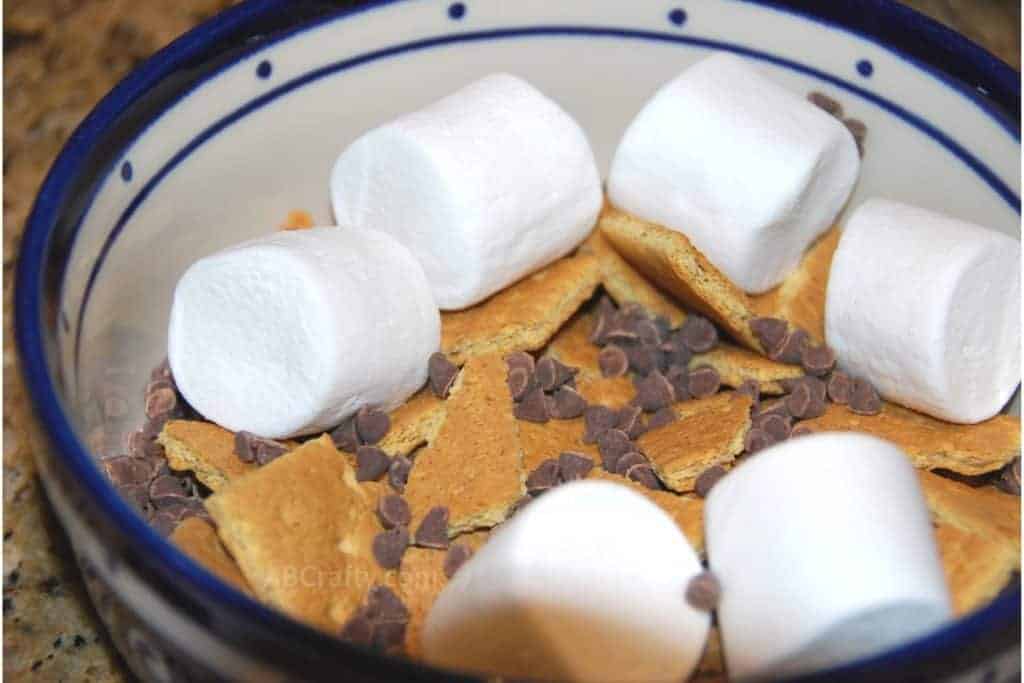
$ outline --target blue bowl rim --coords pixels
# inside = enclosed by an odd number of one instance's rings
[[[212,601],[263,623],[278,632],[303,638],[321,646],[332,646],[354,656],[367,653],[307,627],[227,587],[153,531],[112,489],[70,424],[46,360],[42,275],[59,214],[67,199],[70,185],[102,132],[130,105],[143,97],[152,86],[187,63],[195,55],[254,18],[282,12],[289,0],[248,0],[191,29],[139,66],[100,101],[70,137],[45,178],[28,219],[19,255],[16,280],[15,327],[23,374],[31,401],[65,465],[135,549],[174,580],[185,582]],[[971,98],[1019,141],[1019,127],[998,111],[1020,114],[1020,77],[1016,71],[960,34],[891,0],[839,0],[821,5],[809,0],[742,0],[793,14],[856,34],[905,59]],[[818,675],[835,677],[894,660],[922,661],[935,652],[957,647],[958,642],[985,632],[992,623],[1008,623],[1019,618],[1020,585],[982,609],[924,638],[888,652]],[[254,52],[327,21],[336,21],[362,12],[409,0],[373,0],[292,28],[252,47]],[[956,54],[959,74],[950,75],[949,54]],[[981,96],[962,83],[986,83]],[[423,668],[412,664],[407,673],[423,674]]]

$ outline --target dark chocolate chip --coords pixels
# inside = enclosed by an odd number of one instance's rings
[[[867,415],[874,415],[881,412],[881,400],[879,395],[873,385],[866,380],[858,378],[853,380],[849,402],[849,409],[856,414]]]
[[[625,347],[625,352],[629,361],[629,367],[636,373],[640,375],[646,375],[655,370],[661,367],[663,355],[656,347],[637,345]]]
[[[253,447],[252,440],[256,435],[244,430],[235,433],[234,440],[234,453],[243,463],[250,464],[255,463],[256,457],[255,449]]]
[[[603,377],[619,377],[625,375],[629,368],[629,360],[625,351],[617,345],[609,344],[602,349],[598,356],[598,364]]]
[[[657,324],[651,320],[642,320],[637,322],[635,329],[640,344],[648,346],[657,346],[662,343],[662,333]]]
[[[756,411],[758,408],[760,400],[760,385],[758,381],[753,379],[746,379],[736,389],[737,393],[745,394],[752,399],[752,411]]]
[[[138,512],[144,516],[148,516],[152,511],[152,506],[149,494],[149,487],[145,484],[114,484],[119,494]]]
[[[535,374],[539,383],[544,390],[550,392],[564,385],[571,380],[577,374],[578,370],[568,366],[549,356],[546,356],[537,362],[537,368]]]
[[[1001,490],[1009,494],[1019,496],[1021,495],[1020,464],[1020,458],[1017,458],[1003,468],[999,476],[994,483]]]
[[[409,536],[408,527],[398,526],[379,533],[375,536],[372,542],[372,552],[379,566],[385,569],[396,569],[400,567],[402,558],[409,544]]]
[[[181,478],[171,475],[162,475],[155,478],[149,486],[149,497],[154,506],[158,508],[162,508],[172,503],[176,503],[188,496],[189,492],[187,487]]]
[[[617,411],[617,417],[616,428],[624,432],[631,439],[635,439],[645,432],[646,428],[642,419],[642,410],[639,406],[627,405]]]
[[[535,369],[535,362],[533,357],[528,353],[520,351],[514,352],[505,357],[506,364],[510,371],[517,368],[522,368],[531,376]]]
[[[609,315],[599,312],[591,329],[589,340],[593,345],[602,346],[607,342],[606,336],[609,329],[611,319]]]
[[[759,409],[752,414],[756,417],[772,414],[779,415],[787,418],[792,417],[787,407],[786,398],[782,397],[760,402]]]
[[[372,643],[373,639],[373,624],[362,613],[356,612],[343,626],[340,633],[341,639],[352,643],[369,647]]]
[[[726,469],[720,465],[714,465],[705,469],[697,478],[694,485],[695,492],[699,497],[703,498],[707,497],[713,486],[727,474]]]
[[[716,608],[721,598],[721,585],[717,578],[710,571],[703,571],[691,579],[687,585],[685,597],[688,604],[698,610],[710,612]]]
[[[635,465],[641,464],[649,464],[646,458],[638,452],[634,451],[630,451],[619,458],[616,463],[614,473],[621,475],[625,475],[628,470]]]
[[[807,99],[813,104],[832,116],[841,119],[843,111],[842,106],[837,100],[823,93],[815,91],[808,94]]]
[[[618,416],[616,412],[607,407],[599,405],[590,405],[583,412],[585,430],[582,439],[584,443],[589,444],[596,443],[600,434],[607,430],[615,427],[618,421]]]
[[[336,447],[341,450],[351,453],[355,453],[360,444],[359,436],[357,432],[354,418],[349,418],[331,432],[330,435]]]
[[[387,413],[375,408],[364,406],[356,413],[354,421],[360,441],[364,444],[376,444],[385,436],[390,427],[390,419]]]
[[[388,469],[388,481],[392,489],[399,493],[403,493],[412,467],[412,461],[407,457],[399,454],[392,459]]]
[[[560,483],[560,469],[559,462],[554,459],[547,459],[540,463],[536,469],[528,475],[525,483],[527,491],[530,495],[535,495],[554,487]]]
[[[790,415],[798,419],[810,419],[823,415],[827,407],[826,399],[827,387],[825,383],[816,377],[807,376],[793,380],[787,380],[785,385],[791,388],[791,393],[786,399],[786,407]]]
[[[661,357],[663,362],[666,367],[678,366],[686,368],[691,359],[693,354],[680,339],[671,339],[663,343],[658,347],[661,353]]]
[[[152,461],[148,459],[129,456],[117,456],[111,458],[107,458],[102,461],[108,477],[115,485],[148,484],[156,474],[156,468]]]
[[[255,457],[256,463],[262,466],[268,464],[274,460],[288,452],[288,448],[283,444],[270,439],[257,438],[253,442],[255,449]]]
[[[407,622],[393,622],[387,621],[374,624],[373,629],[373,634],[372,647],[377,650],[384,652],[395,650],[403,645],[407,628]]]
[[[535,386],[524,395],[520,402],[516,403],[514,407],[514,414],[517,419],[538,423],[546,423],[550,418],[548,406],[545,393],[540,386]]]
[[[639,483],[645,487],[652,490],[657,490],[661,489],[660,482],[653,469],[648,463],[633,465],[624,475],[629,479]]]
[[[385,529],[389,529],[399,526],[408,526],[411,521],[411,512],[408,504],[401,496],[394,494],[389,494],[382,497],[378,500],[377,511],[378,518]]]
[[[592,459],[582,454],[570,451],[561,453],[558,459],[558,465],[561,477],[563,481],[567,482],[586,478],[586,477],[594,467],[594,463]]]
[[[549,413],[552,418],[564,420],[579,418],[584,412],[587,407],[585,399],[575,390],[567,386],[561,386],[555,391],[549,404]]]
[[[447,398],[449,392],[458,374],[458,367],[454,364],[441,352],[435,352],[430,357],[428,361],[428,367],[429,385],[434,395],[439,398],[443,399]]]
[[[677,420],[678,416],[672,407],[667,406],[654,413],[648,421],[645,429],[649,431],[663,427]]]
[[[813,412],[813,397],[810,389],[806,384],[800,383],[793,390],[786,398],[786,408],[791,415],[799,419],[809,417],[808,413]]]
[[[604,432],[598,437],[597,442],[599,452],[602,458],[602,463],[605,469],[609,472],[614,472],[616,464],[622,456],[631,451],[635,450],[635,446],[624,432],[617,429],[609,429]]]
[[[624,327],[621,321],[618,325],[608,331],[605,335],[606,343],[613,343],[625,345],[636,345],[639,341],[639,337],[635,331],[628,327]]]
[[[751,331],[758,340],[766,353],[770,353],[782,344],[788,332],[788,325],[786,321],[781,319],[768,317],[760,317],[751,319],[748,323]]]
[[[465,562],[469,560],[472,554],[472,550],[464,544],[452,544],[448,550],[443,565],[443,570],[445,575],[448,579],[452,578]]]
[[[376,584],[368,591],[364,613],[375,622],[407,622],[410,617],[410,613],[398,595],[388,586]]]
[[[447,507],[435,506],[428,511],[421,522],[415,533],[415,544],[422,547],[442,549],[448,548],[449,544],[448,530],[449,512]]]
[[[851,379],[846,373],[836,370],[831,373],[827,383],[827,395],[830,400],[836,404],[845,405],[849,403],[850,398],[852,391],[852,383]]]
[[[680,329],[680,334],[685,345],[692,353],[701,353],[709,351],[714,348],[718,341],[718,331],[709,320],[696,314],[690,314],[685,321]]]
[[[520,401],[535,386],[532,375],[523,367],[517,367],[510,370],[507,377],[507,383],[511,396],[514,401]]]
[[[689,370],[684,366],[674,365],[669,367],[665,375],[667,379],[673,387],[674,396],[676,401],[684,401],[692,398],[689,389]]]
[[[750,429],[745,436],[744,441],[744,448],[747,454],[753,454],[770,446],[775,443],[774,439],[767,433],[759,429]]]
[[[162,415],[170,414],[174,410],[177,405],[177,396],[175,391],[168,386],[161,385],[153,391],[145,396],[145,413],[147,417],[153,418]]]
[[[800,364],[805,347],[809,344],[809,336],[804,330],[798,329],[793,329],[786,336],[780,345],[767,352],[770,359],[789,364]]]
[[[801,365],[807,374],[818,377],[822,377],[828,374],[834,368],[836,359],[833,351],[826,345],[815,346],[807,345],[804,350],[801,357]]]
[[[391,460],[383,450],[375,446],[365,445],[358,447],[356,454],[356,479],[361,482],[377,480],[390,469]]]
[[[647,412],[654,412],[671,404],[675,399],[675,391],[673,386],[661,372],[654,370],[649,374],[638,380],[635,385],[637,402],[642,409]]]
[[[713,395],[717,393],[721,386],[721,379],[717,370],[709,366],[699,366],[688,373],[687,383],[689,394],[696,399],[705,398]]]
[[[785,417],[775,414],[769,414],[756,417],[753,421],[752,426],[765,432],[777,442],[786,440],[790,435],[792,424],[791,418]]]
[[[160,510],[153,514],[149,520],[150,526],[162,536],[167,537],[173,532],[180,520],[180,518],[172,512],[165,510]]]
[[[813,430],[802,424],[797,424],[791,429],[790,434],[790,439],[795,438],[813,433]]]

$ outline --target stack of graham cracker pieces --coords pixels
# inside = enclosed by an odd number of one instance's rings
[[[235,435],[215,425],[195,420],[170,420],[159,437],[171,469],[191,472],[213,492],[204,502],[216,526],[195,516],[183,522],[171,536],[183,550],[214,573],[258,599],[316,627],[339,634],[376,584],[390,587],[409,611],[403,651],[414,658],[421,652],[419,637],[426,613],[447,580],[444,549],[409,547],[397,569],[383,569],[374,558],[373,541],[384,529],[376,510],[382,496],[401,494],[409,506],[412,530],[435,507],[447,509],[450,540],[474,551],[525,500],[529,474],[566,451],[586,456],[598,464],[585,476],[616,481],[641,492],[671,515],[697,550],[702,549],[702,498],[696,492],[698,476],[714,467],[727,470],[744,458],[755,398],[736,389],[755,381],[760,397],[781,396],[804,369],[769,359],[749,324],[756,317],[782,318],[823,343],[825,284],[839,232],[831,229],[807,252],[799,268],[779,287],[759,297],[747,296],[716,269],[682,234],[634,218],[606,205],[594,234],[575,252],[471,308],[442,315],[442,351],[460,370],[443,399],[426,387],[390,415],[390,428],[376,445],[390,457],[405,456],[413,463],[404,484],[359,480],[354,455],[340,451],[329,435],[286,445],[291,450],[265,465],[243,462],[235,452]],[[832,402],[822,415],[799,422],[804,431],[862,431],[889,440],[905,451],[919,470],[957,614],[968,612],[995,596],[1019,568],[1019,498],[988,484],[999,472],[1019,488],[1020,423],[1018,418],[1002,415],[977,425],[949,424],[886,402],[876,415],[861,415]],[[514,352],[541,353],[577,370],[571,383],[588,404],[620,409],[630,404],[638,392],[629,375],[605,376],[598,361],[601,349],[590,341],[601,291],[621,306],[634,303],[674,328],[695,312],[713,321],[728,340],[692,357],[690,368],[713,367],[723,388],[716,394],[673,403],[674,420],[637,436],[636,442],[660,481],[655,489],[601,468],[599,447],[585,437],[584,417],[536,422],[516,418],[505,359]],[[720,678],[723,668],[714,636],[696,678]]]

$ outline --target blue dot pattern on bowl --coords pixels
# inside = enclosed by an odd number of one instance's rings
[[[270,62],[266,60],[262,60],[258,65],[256,71],[257,76],[262,79],[266,79],[271,75],[272,71],[272,66]]]
[[[125,182],[131,181],[133,174],[133,169],[132,164],[128,161],[124,161],[120,168],[120,174],[122,178]]]
[[[687,13],[681,8],[676,8],[669,11],[668,18],[671,23],[677,26],[682,26],[685,22],[687,18]]]
[[[460,20],[465,16],[466,10],[465,4],[461,2],[452,3],[448,8],[448,16],[454,20]]]
[[[857,70],[860,75],[866,77],[870,77],[873,72],[873,65],[870,61],[866,59],[862,59],[857,62],[856,67]]]

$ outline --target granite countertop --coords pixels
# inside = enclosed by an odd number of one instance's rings
[[[232,3],[227,0],[8,0],[4,5],[4,98],[5,102],[3,238],[4,410],[3,422],[4,498],[3,572],[4,680],[91,681],[123,681],[131,679],[103,632],[89,604],[66,542],[41,491],[25,430],[29,409],[17,369],[10,314],[13,297],[13,275],[23,223],[44,173],[73,128],[101,96],[142,59],[184,31]],[[1020,70],[1020,3],[1007,0],[909,0],[910,5],[946,23],[980,43]]]

